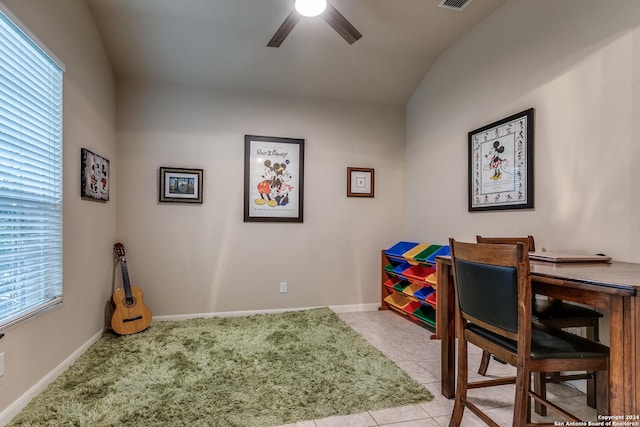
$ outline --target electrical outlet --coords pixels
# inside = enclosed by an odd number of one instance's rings
[[[1,378],[4,374],[4,363],[5,359],[4,355],[5,355],[4,353],[0,353],[0,376]]]
[[[280,293],[286,293],[287,291],[287,286],[288,286],[287,282],[280,282]]]

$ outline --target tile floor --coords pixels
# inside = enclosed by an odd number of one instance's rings
[[[407,427],[436,427],[447,426],[453,406],[453,400],[446,399],[440,393],[440,340],[430,340],[432,333],[390,311],[377,311],[373,312],[341,313],[340,317],[412,377],[432,392],[434,398],[431,402],[384,410],[373,411],[347,416],[334,417],[297,423],[286,427],[359,427],[382,426]],[[483,389],[471,390],[469,396],[478,396],[476,403],[490,414],[501,425],[510,426],[514,393],[512,385],[490,388],[490,393]],[[548,389],[548,397],[555,403],[566,408],[586,421],[595,419],[595,411],[586,405],[586,396],[573,387],[565,384],[549,384]],[[513,375],[513,368],[492,360],[489,366],[488,375]],[[481,351],[476,348],[470,350],[470,379],[479,376],[475,371],[479,363]],[[485,424],[469,411],[465,410],[462,426],[484,426]],[[544,419],[552,422],[558,418],[551,416]],[[534,422],[542,421],[539,416],[534,415]]]

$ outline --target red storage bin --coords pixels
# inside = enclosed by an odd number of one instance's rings
[[[418,265],[414,265],[403,271],[403,276],[412,282],[416,281],[425,282],[426,278],[435,272],[435,268],[428,266]]]

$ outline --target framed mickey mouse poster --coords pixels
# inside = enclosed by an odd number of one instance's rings
[[[468,211],[477,211],[534,208],[533,145],[534,128],[533,107],[468,133],[468,151],[469,179]]]
[[[244,186],[244,222],[303,222],[304,139],[287,138],[251,135],[245,135],[245,158],[244,165],[245,169]]]
[[[81,148],[81,198],[85,200],[89,200],[101,202],[105,202],[109,201],[109,191],[110,169],[109,160],[85,148]]]

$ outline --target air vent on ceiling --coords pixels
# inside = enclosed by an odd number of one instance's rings
[[[441,0],[441,1],[437,7],[441,7],[459,11],[463,10],[472,0]]]

